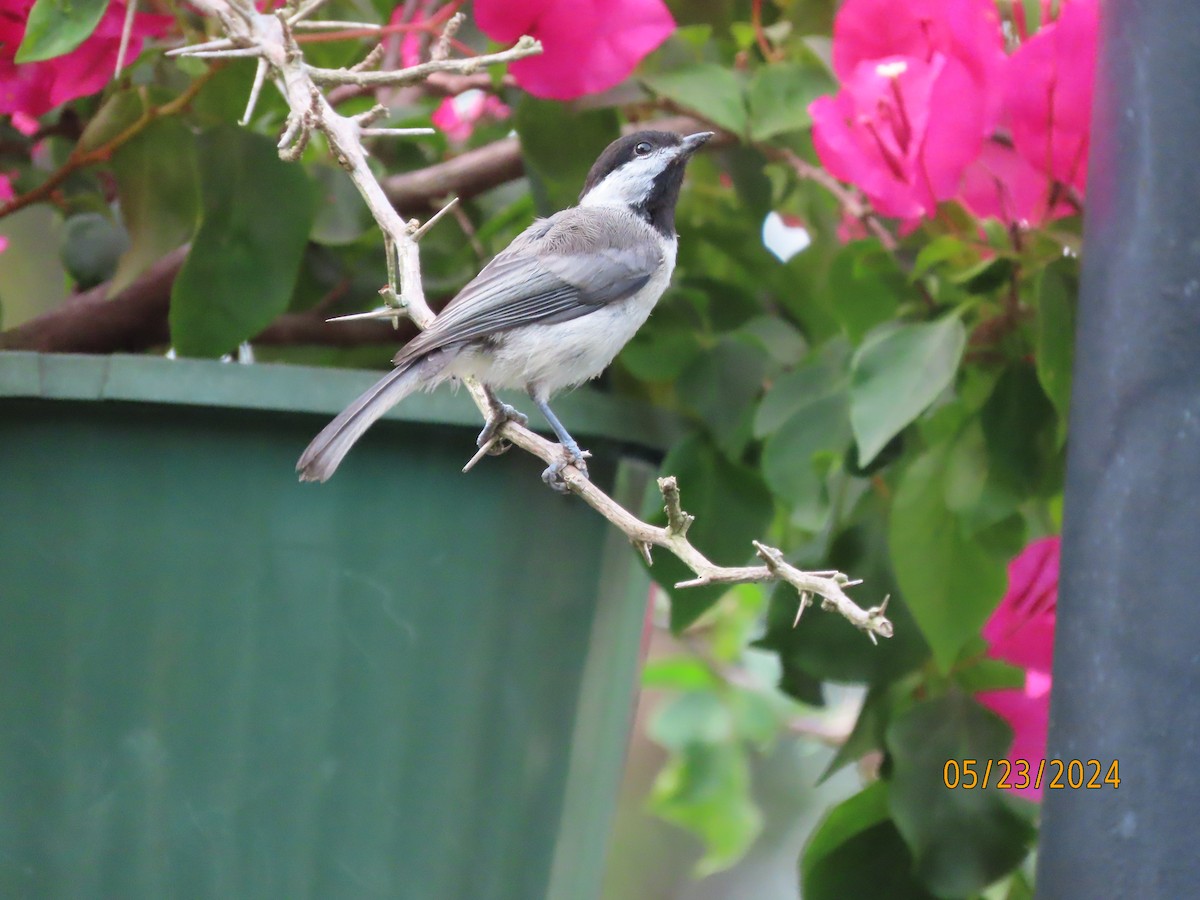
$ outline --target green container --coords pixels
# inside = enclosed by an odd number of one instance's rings
[[[364,898],[583,899],[597,895],[630,722],[648,583],[627,541],[577,499],[549,492],[539,480],[540,462],[517,451],[460,474],[481,423],[464,393],[413,397],[370,431],[327,485],[299,484],[294,459],[327,418],[377,377],[371,373],[134,357],[87,357],[0,353],[0,898]],[[596,482],[636,505],[649,467],[621,461],[632,444],[655,445],[657,417],[583,392],[564,399],[560,414],[595,455],[589,464]]]

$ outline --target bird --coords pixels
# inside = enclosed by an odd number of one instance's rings
[[[333,474],[356,441],[384,413],[416,390],[430,389],[447,380],[475,376],[483,386],[489,407],[486,424],[476,443],[483,448],[507,421],[527,424],[527,417],[495,396],[496,389],[523,389],[545,418],[565,452],[541,474],[544,481],[559,492],[568,490],[561,473],[571,465],[587,478],[586,455],[548,405],[552,395],[598,376],[644,323],[667,288],[675,265],[678,240],[675,228],[675,210],[688,161],[713,135],[713,131],[685,135],[644,129],[619,138],[605,148],[588,172],[577,205],[533,222],[471,280],[422,331],[395,354],[393,370],[356,399],[314,438],[296,463],[300,480],[324,482]]]

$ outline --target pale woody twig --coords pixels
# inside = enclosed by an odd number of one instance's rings
[[[400,86],[419,83],[431,74],[439,72],[470,74],[491,65],[510,62],[541,52],[541,43],[530,37],[523,35],[512,48],[500,52],[473,57],[457,59],[432,60],[408,68],[392,71],[372,71],[368,72],[311,67],[307,70],[312,79],[319,84],[328,85],[352,84],[362,86]]]
[[[430,54],[432,61],[441,61],[449,58],[452,40],[466,19],[465,15],[460,12],[454,14],[447,22],[440,37],[434,45]]]
[[[519,59],[540,52],[539,42],[523,36],[512,49],[470,59],[436,59],[395,73],[316,69],[306,66],[290,28],[319,6],[323,0],[311,0],[289,16],[281,9],[276,15],[260,14],[240,0],[193,0],[195,5],[219,18],[233,45],[249,55],[259,55],[271,69],[291,111],[280,146],[280,156],[293,159],[314,129],[323,133],[334,158],[349,174],[383,232],[389,272],[389,283],[382,291],[389,305],[383,309],[337,319],[390,318],[395,325],[404,313],[423,329],[435,318],[425,299],[421,279],[417,240],[450,206],[419,227],[404,221],[388,200],[368,165],[361,137],[373,130],[362,126],[371,116],[357,118],[340,116],[318,89],[316,84],[412,84],[435,72],[472,72],[484,66]],[[653,526],[636,518],[595,485],[572,464],[561,471],[566,486],[627,536],[649,563],[651,547],[667,548],[697,575],[679,586],[779,581],[792,585],[800,594],[801,610],[816,596],[871,637],[892,635],[892,625],[886,617],[886,603],[864,610],[848,598],[843,590],[853,582],[841,573],[805,573],[788,564],[778,550],[755,542],[761,566],[723,567],[710,562],[686,537],[694,517],[683,511],[675,477],[659,479],[668,519],[667,527]],[[511,421],[501,426],[498,436],[481,448],[467,468],[490,451],[501,438],[549,463],[560,462],[564,448]],[[480,412],[488,416],[491,406],[483,387],[471,378],[465,382]]]

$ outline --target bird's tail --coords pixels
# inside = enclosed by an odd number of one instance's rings
[[[301,455],[296,467],[302,481],[326,481],[336,470],[347,453],[368,428],[391,408],[416,390],[431,385],[446,364],[438,353],[392,371],[355,400],[316,436]]]

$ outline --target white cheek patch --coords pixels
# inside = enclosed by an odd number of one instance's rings
[[[635,205],[647,198],[651,192],[656,178],[662,173],[679,152],[677,147],[659,149],[645,157],[638,157],[626,163],[608,175],[581,199],[580,206],[622,206]]]

